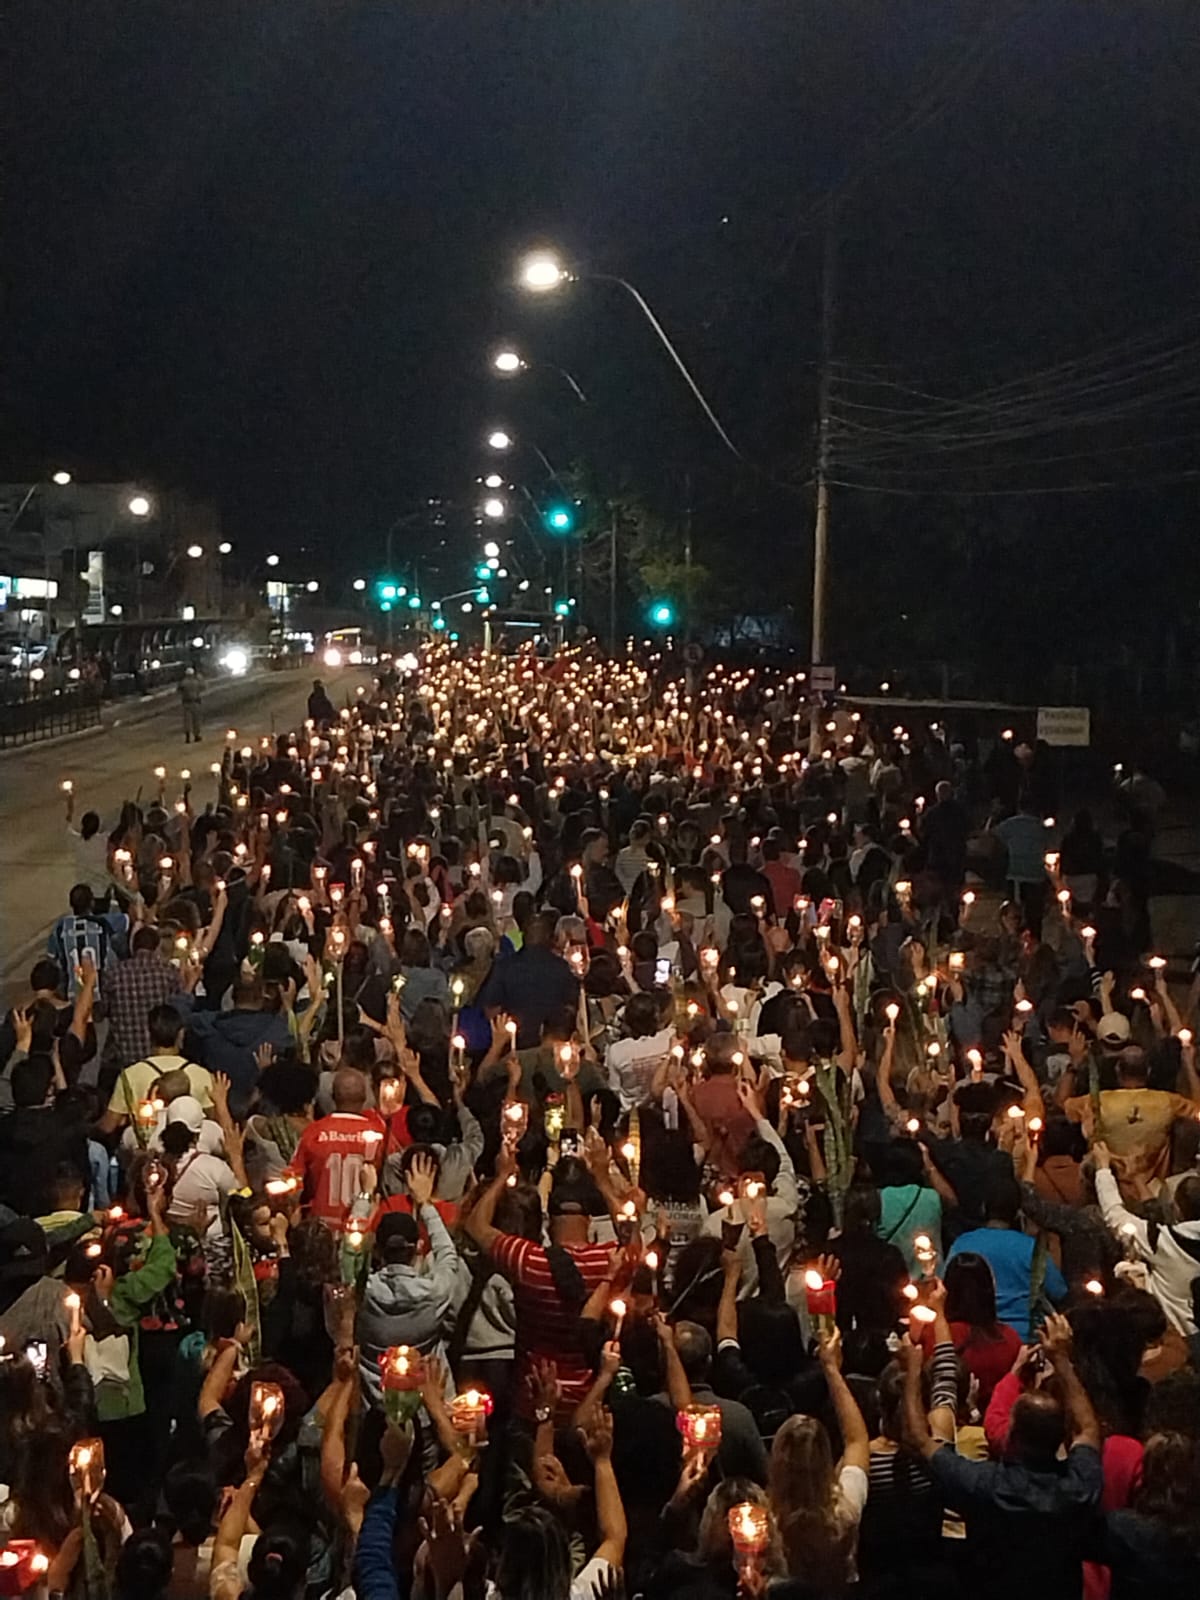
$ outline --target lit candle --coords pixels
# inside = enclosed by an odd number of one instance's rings
[[[684,1409],[680,1409],[676,1415],[677,1428],[683,1439],[685,1448],[690,1451],[697,1450],[714,1451],[720,1446],[722,1439],[722,1414],[718,1406],[708,1406],[700,1404],[694,1404]]]
[[[476,1446],[492,1408],[491,1397],[484,1391],[472,1388],[453,1397],[450,1406],[451,1423],[456,1432],[460,1434],[469,1447]]]
[[[809,1267],[804,1274],[807,1309],[816,1330],[820,1336],[828,1336],[834,1331],[836,1313],[836,1285],[834,1280],[825,1278],[817,1268]]]
[[[105,1462],[104,1445],[99,1437],[78,1440],[71,1447],[68,1458],[68,1468],[70,1480],[81,1502],[90,1502],[95,1500],[103,1490],[105,1479]]]
[[[265,1435],[268,1439],[275,1437],[283,1423],[285,1413],[284,1392],[278,1384],[257,1380],[251,1384],[249,1415],[249,1427],[252,1434]]]
[[[627,1304],[623,1298],[615,1298],[610,1301],[609,1310],[614,1319],[614,1331],[613,1336],[614,1340],[619,1340],[624,1320],[627,1313]]]
[[[739,1572],[754,1567],[768,1544],[770,1529],[768,1512],[763,1506],[747,1501],[733,1506],[728,1513],[728,1525]]]

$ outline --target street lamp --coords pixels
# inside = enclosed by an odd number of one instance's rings
[[[484,555],[488,558],[495,558],[499,556],[499,545],[494,541],[490,541],[484,544]]]
[[[493,473],[486,476],[484,480],[485,487],[495,490],[500,489],[503,485],[504,480],[500,474]]]
[[[483,507],[484,515],[494,520],[501,519],[506,515],[506,506],[504,501],[496,496],[485,501]]]
[[[590,273],[578,275],[565,269],[556,255],[542,250],[526,255],[519,266],[517,282],[529,292],[544,293],[583,277],[589,281],[613,284],[625,291],[638,307],[668,354],[717,434],[732,454],[745,465],[752,465],[734,443],[720,422],[654,313],[640,291],[625,278],[613,274]]]
[[[357,592],[361,592],[365,591],[367,584],[365,579],[360,578],[353,581],[353,589]]]
[[[487,437],[487,442],[490,448],[497,451],[506,451],[511,448],[514,441],[511,435],[502,429],[495,429]]]
[[[72,483],[72,476],[70,472],[64,470],[60,470],[53,473],[52,477],[52,481],[56,486],[64,487]]]
[[[526,290],[537,293],[549,292],[570,280],[572,275],[565,270],[557,256],[550,251],[536,251],[528,254],[522,259],[518,271],[518,283]]]
[[[143,518],[149,515],[151,511],[151,503],[147,497],[139,494],[132,497],[128,503],[128,510],[133,517]]]
[[[316,593],[319,589],[319,582],[316,580],[310,580],[305,585],[307,593]]]
[[[227,541],[222,541],[218,547],[218,553],[224,556],[229,555],[232,551],[232,544]]]
[[[535,368],[552,370],[566,382],[580,403],[587,404],[587,398],[576,379],[565,368],[549,362],[529,362],[514,349],[506,347],[496,352],[491,359],[491,366],[494,372],[503,377],[511,377]]]
[[[204,551],[200,545],[193,544],[187,547],[186,553],[189,558],[194,559],[199,559],[203,557]]]
[[[281,558],[276,554],[269,554],[266,558],[266,565],[273,568],[278,566]]]

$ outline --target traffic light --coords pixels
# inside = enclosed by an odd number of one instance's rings
[[[555,601],[554,610],[555,617],[564,618],[570,615],[570,605],[569,601],[563,600]]]
[[[549,531],[559,534],[570,534],[575,530],[577,519],[577,507],[573,502],[560,501],[549,504],[543,513],[543,521]]]
[[[648,610],[648,616],[651,623],[654,627],[666,628],[671,626],[675,619],[675,611],[670,602],[663,600],[652,602]]]
[[[433,617],[432,626],[435,631],[445,630],[447,626],[446,620],[444,616],[439,613]]]
[[[411,610],[418,610],[421,608],[421,599],[419,595],[414,594],[408,598],[408,605]]]
[[[488,581],[491,576],[491,570],[486,563],[480,563],[475,569],[475,577],[482,582]]]

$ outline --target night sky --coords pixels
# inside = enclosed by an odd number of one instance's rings
[[[629,307],[600,286],[578,285],[556,305],[525,306],[507,285],[520,246],[550,239],[596,270],[628,274],[652,300],[737,439],[772,471],[803,478],[810,468],[821,197],[864,167],[844,206],[837,356],[939,383],[990,382],[1186,313],[1194,305],[1199,255],[1200,39],[1194,4],[1100,0],[960,4],[945,0],[609,0],[328,3],[282,0],[83,4],[38,0],[8,8],[4,105],[3,454],[10,477],[64,461],[83,476],[115,474],[211,496],[241,549],[320,547],[335,561],[378,558],[382,529],[422,495],[469,496],[480,431],[494,418],[533,430],[550,452],[686,465],[711,485],[731,469]],[[487,348],[503,333],[575,372],[594,402],[577,416],[569,394],[541,377],[500,389],[484,370]],[[965,86],[925,128],[891,148],[889,131],[976,39]],[[1099,524],[1126,514],[1105,501]]]

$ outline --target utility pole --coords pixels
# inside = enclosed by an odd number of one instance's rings
[[[815,479],[816,491],[813,554],[811,647],[810,667],[824,664],[826,652],[826,614],[828,551],[830,444],[831,421],[830,412],[831,369],[836,307],[836,280],[838,239],[836,202],[831,201],[826,212],[821,281],[821,304],[819,350],[817,446]],[[813,760],[821,750],[821,712],[811,680],[810,756]]]
[[[611,654],[615,657],[618,645],[617,626],[618,562],[618,546],[619,512],[615,501],[610,507],[609,590],[608,603],[608,634]]]
[[[692,589],[693,533],[692,478],[689,470],[684,476],[684,589],[682,610],[683,614],[681,632],[685,643],[690,639],[692,628]]]

